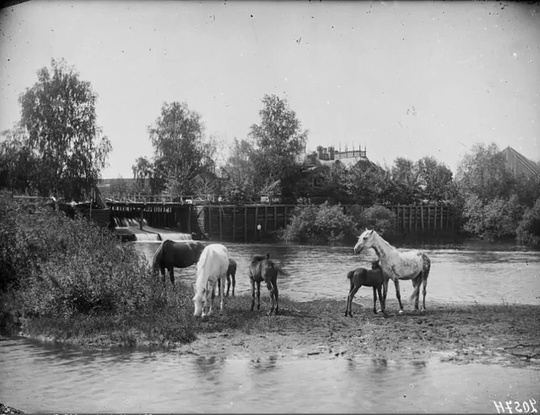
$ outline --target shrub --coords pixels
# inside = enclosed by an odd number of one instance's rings
[[[283,232],[282,239],[303,242],[309,241],[314,242],[330,242],[341,241],[346,238],[354,236],[355,232],[354,222],[351,217],[343,213],[343,208],[339,205],[331,205],[326,202],[318,207],[317,205],[297,206],[292,215],[290,223]]]
[[[520,243],[525,244],[540,245],[540,198],[538,198],[532,208],[528,208],[525,212],[516,230],[516,240]]]
[[[380,205],[376,205],[363,210],[362,210],[360,206],[354,206],[351,210],[351,214],[354,220],[357,224],[358,229],[374,229],[380,234],[386,236],[393,234],[395,232],[396,224],[396,219],[395,214],[390,210]]]
[[[481,238],[485,238],[491,240],[515,236],[519,220],[522,215],[522,208],[518,202],[517,196],[512,196],[508,199],[497,198],[485,203],[475,194],[471,194],[466,198],[464,207],[463,216],[466,221],[463,226],[464,230]]]
[[[6,291],[9,287],[17,288],[35,271],[39,263],[46,260],[50,255],[58,250],[65,250],[64,242],[65,234],[61,231],[68,220],[63,213],[55,212],[49,207],[34,205],[14,200],[9,196],[1,195],[0,201],[0,291]]]
[[[140,307],[150,297],[151,281],[152,277],[146,262],[129,244],[122,244],[111,234],[85,218],[70,219],[62,212],[54,211],[51,207],[27,204],[5,197],[1,199],[0,252],[2,279],[1,287],[3,291],[20,290],[24,302],[25,314],[33,316],[66,316],[75,313],[129,313]]]
[[[146,260],[136,252],[132,244],[121,242],[107,230],[84,218],[68,219],[63,212],[54,211],[51,207],[21,203],[8,196],[0,199],[0,268],[2,280],[0,295],[0,331],[10,334],[18,332],[21,327],[25,335],[51,337],[55,339],[102,346],[118,345],[129,346],[141,343],[164,345],[179,341],[184,342],[193,341],[195,334],[191,289],[183,284],[174,291],[167,287],[152,273]]]

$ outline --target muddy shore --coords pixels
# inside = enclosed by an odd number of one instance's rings
[[[281,297],[279,315],[266,316],[270,306],[268,298],[261,298],[261,310],[250,311],[251,296],[227,297],[225,311],[220,315],[218,306],[214,314],[203,319],[194,319],[195,340],[188,343],[178,343],[151,338],[141,332],[129,332],[137,341],[128,345],[122,342],[122,333],[112,332],[88,338],[75,337],[58,339],[50,336],[38,336],[38,340],[79,346],[92,349],[120,349],[131,348],[161,350],[191,355],[259,359],[263,360],[279,358],[360,359],[366,358],[395,360],[423,358],[434,352],[443,352],[445,360],[461,363],[474,362],[519,366],[540,366],[540,305],[501,304],[496,305],[428,303],[427,312],[415,312],[410,303],[404,303],[405,312],[399,315],[397,300],[387,298],[387,315],[373,313],[371,301],[364,299],[353,303],[353,317],[344,317],[345,300],[317,300],[306,302],[296,302]]]
[[[388,315],[374,314],[369,301],[355,302],[353,306],[354,317],[344,317],[345,301],[329,300],[319,300],[307,302],[296,302],[281,299],[279,315],[266,316],[270,302],[261,300],[261,311],[249,311],[251,296],[241,296],[227,299],[226,308],[222,315],[216,314],[195,321],[196,340],[187,344],[160,344],[145,338],[144,333],[139,335],[138,347],[157,349],[166,349],[173,352],[192,355],[258,359],[291,358],[345,359],[369,358],[392,359],[417,359],[434,352],[443,352],[446,360],[460,363],[477,362],[517,366],[526,365],[540,366],[540,306],[511,304],[491,305],[466,305],[429,303],[426,313],[414,313],[411,304],[405,304],[405,313],[398,314],[397,300],[389,298],[387,307]],[[110,338],[79,340],[74,342],[87,347],[115,347]]]

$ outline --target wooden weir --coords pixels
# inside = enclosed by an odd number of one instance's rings
[[[135,203],[115,202],[109,204],[113,217],[131,218],[138,220],[142,216],[150,227],[174,230],[180,232],[193,233],[198,237],[204,235],[212,240],[217,240],[237,242],[256,242],[273,234],[280,229],[287,226],[295,205],[277,204],[226,205],[220,204],[195,205],[184,203]],[[449,206],[419,204],[421,205],[399,205],[387,206],[396,216],[396,232],[401,233],[426,233],[455,232],[454,216]],[[342,205],[345,211],[351,206]]]

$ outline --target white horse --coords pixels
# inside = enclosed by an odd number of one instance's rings
[[[211,300],[208,315],[212,314],[216,283],[219,283],[220,293],[220,311],[223,311],[223,304],[224,282],[227,277],[227,272],[229,265],[228,249],[223,245],[219,244],[210,244],[204,248],[197,265],[195,289],[196,293],[193,299],[195,309],[194,316],[200,316],[205,317],[207,308],[208,299],[208,295],[211,294]]]
[[[385,240],[375,231],[366,229],[359,237],[354,249],[356,255],[366,248],[373,248],[379,258],[380,263],[385,279],[383,295],[386,302],[388,278],[393,279],[396,290],[396,296],[398,300],[401,314],[403,312],[399,284],[399,280],[411,280],[413,285],[414,290],[410,300],[415,299],[415,310],[419,309],[419,293],[420,287],[423,282],[423,304],[422,311],[426,309],[425,303],[427,280],[430,271],[431,261],[425,253],[416,250],[406,251],[401,251],[391,245]]]

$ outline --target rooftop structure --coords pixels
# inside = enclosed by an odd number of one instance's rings
[[[509,146],[502,151],[506,159],[506,163],[509,170],[518,175],[524,175],[528,177],[533,177],[540,178],[540,165],[528,159],[524,156]]]

